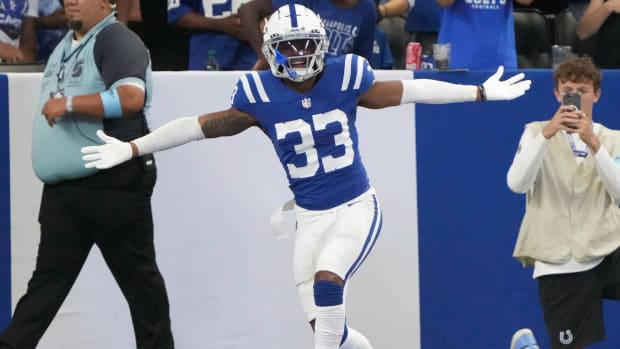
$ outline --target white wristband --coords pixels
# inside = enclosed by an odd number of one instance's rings
[[[66,99],[66,113],[69,114],[73,113],[73,106],[72,99],[73,101],[73,96],[67,96]]]
[[[138,155],[144,155],[171,148],[196,140],[200,140],[205,138],[200,125],[196,116],[192,117],[184,117],[169,122],[148,134],[135,140],[131,141],[138,149]]]

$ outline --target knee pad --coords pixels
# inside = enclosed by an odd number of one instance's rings
[[[334,282],[325,280],[320,280],[314,284],[314,295],[315,305],[321,307],[334,306],[338,305],[343,304],[344,287]]]

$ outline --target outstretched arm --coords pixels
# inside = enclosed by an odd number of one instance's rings
[[[391,81],[378,81],[361,97],[358,105],[375,109],[409,103],[443,104],[459,102],[478,101],[510,100],[522,96],[531,86],[531,80],[523,80],[525,74],[519,73],[503,81],[499,81],[504,71],[501,65],[496,72],[480,85],[462,85],[428,79],[422,79]]]
[[[250,127],[258,124],[254,117],[239,110],[232,108],[226,110],[210,113],[197,117],[187,117],[174,120],[162,126],[149,134],[134,140],[130,142],[132,157],[148,154],[182,145],[189,142],[206,138],[214,138],[226,136],[231,136],[239,133]]]
[[[236,109],[232,108],[226,110],[207,114],[197,117],[186,117],[177,119],[167,123],[149,134],[129,142],[123,142],[113,137],[108,136],[102,131],[98,131],[97,134],[104,144],[96,146],[88,146],[81,149],[86,168],[108,169],[129,160],[134,157],[176,147],[190,142],[207,138],[212,138],[235,135],[252,126],[258,125],[257,120],[252,116]]]

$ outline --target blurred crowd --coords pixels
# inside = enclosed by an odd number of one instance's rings
[[[432,57],[433,43],[447,43],[451,45],[450,68],[492,69],[501,64],[509,69],[551,67],[549,61],[534,65],[524,65],[518,58],[520,48],[528,45],[519,44],[520,37],[515,35],[515,13],[526,9],[542,14],[552,27],[554,18],[564,12],[573,17],[576,24],[568,29],[577,41],[589,40],[596,43],[584,53],[593,57],[600,68],[620,68],[620,0],[563,0],[555,1],[533,0],[298,0],[322,16],[330,41],[328,57],[353,52],[365,57],[375,69],[404,69],[408,42],[420,42],[423,59]],[[239,70],[262,69],[267,67],[261,51],[261,24],[276,7],[289,1],[279,0],[235,0],[223,2],[204,0],[117,0],[117,18],[140,36],[150,50],[154,70]],[[45,63],[51,52],[67,31],[63,0],[5,0],[0,0],[0,59],[2,64]],[[544,54],[551,54],[551,45],[556,43],[557,33],[542,50]],[[64,0],[66,2],[92,0]]]

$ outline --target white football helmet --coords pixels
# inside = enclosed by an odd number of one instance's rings
[[[319,16],[309,9],[299,4],[288,4],[281,7],[271,15],[264,28],[262,50],[270,66],[274,76],[289,79],[296,82],[302,82],[320,73],[324,66],[324,55],[328,48],[328,39],[322,22]]]

